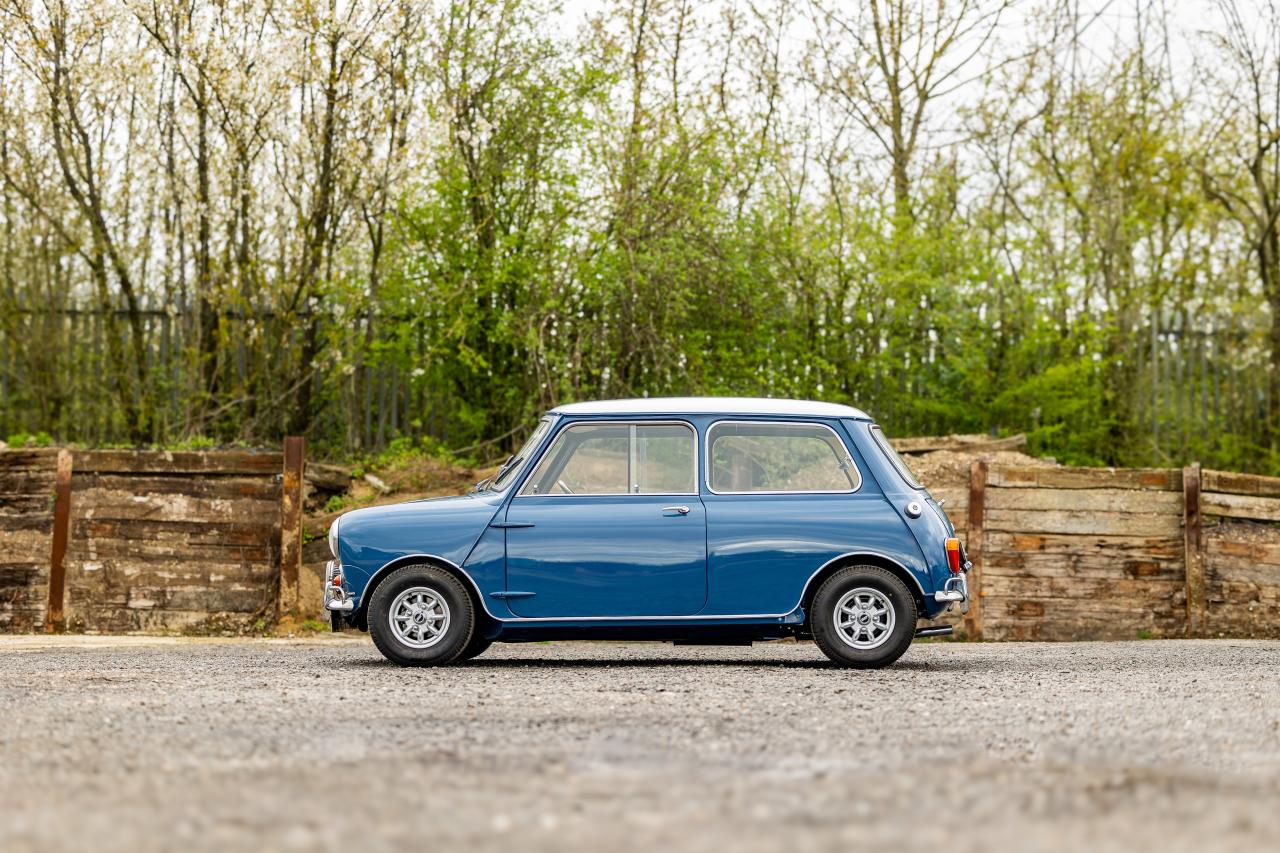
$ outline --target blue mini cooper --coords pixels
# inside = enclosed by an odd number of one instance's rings
[[[332,524],[324,603],[337,628],[342,620],[367,631],[384,656],[402,665],[436,665],[465,661],[494,643],[563,639],[667,640],[679,643],[736,645],[788,637],[811,639],[837,664],[863,668],[887,666],[901,656],[916,636],[951,632],[917,625],[953,607],[968,607],[967,562],[951,523],[866,414],[848,406],[776,399],[672,398],[568,404],[547,412],[522,448],[469,495],[354,510]]]

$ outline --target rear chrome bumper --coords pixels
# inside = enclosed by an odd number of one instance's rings
[[[334,585],[333,580],[339,573],[340,567],[333,559],[326,563],[326,572],[324,588],[324,607],[327,612],[346,614],[354,611],[354,604],[345,589],[345,585]]]
[[[944,589],[934,592],[934,601],[947,603],[949,609],[959,603],[962,612],[967,612],[969,601],[969,592],[965,571],[950,577],[944,584]]]

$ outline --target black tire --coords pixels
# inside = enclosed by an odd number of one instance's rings
[[[471,639],[455,659],[453,663],[459,663],[470,660],[484,653],[491,646],[492,641],[485,638],[480,632],[478,625]]]
[[[810,615],[810,628],[815,642],[828,658],[841,666],[864,669],[879,668],[892,664],[908,649],[914,637],[917,618],[917,606],[914,598],[904,582],[892,573],[877,566],[858,565],[842,568],[824,582],[813,599]],[[858,635],[856,641],[870,647],[857,648],[836,625],[836,608],[842,601],[856,605],[860,597],[870,607],[882,602],[885,610],[892,609],[892,624],[883,635],[873,638],[869,632]],[[867,619],[875,618],[870,610]],[[880,621],[889,622],[883,616]]]
[[[454,662],[469,643],[475,629],[474,607],[470,596],[460,582],[448,572],[434,565],[409,565],[395,570],[376,587],[368,609],[368,629],[374,644],[387,659],[404,666],[438,666]],[[391,623],[391,608],[403,594],[415,589],[425,591],[429,600],[432,595],[446,606],[438,611],[447,613],[447,620],[439,637],[424,647],[414,647],[414,638],[408,641],[397,634]]]

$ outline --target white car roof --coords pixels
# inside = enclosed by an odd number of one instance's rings
[[[863,411],[849,406],[824,402],[773,398],[723,397],[660,397],[584,402],[560,405],[549,411],[557,414],[579,416],[596,415],[619,416],[629,415],[700,414],[723,415],[784,416],[870,419]]]

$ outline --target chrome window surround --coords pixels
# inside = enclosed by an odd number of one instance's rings
[[[842,437],[828,424],[812,421],[720,420],[713,422],[707,427],[704,438],[704,474],[707,488],[710,493],[720,495],[775,495],[834,494],[851,494],[859,491],[864,481],[862,474]],[[712,435],[716,427],[721,425],[728,425],[802,427],[815,427],[824,429],[832,435],[843,450],[851,471],[855,472],[857,482],[852,488],[831,490],[806,490],[752,491],[719,491],[712,487],[711,457]]]
[[[613,497],[678,496],[698,496],[698,452],[697,431],[691,422],[680,420],[643,420],[578,420],[567,423],[555,434],[535,463],[527,467],[527,474],[512,499],[531,498]],[[635,489],[632,479],[636,462],[636,426],[679,426],[689,429],[693,438],[693,464],[692,473],[693,491],[677,492],[637,492],[633,491],[597,493],[591,492],[576,492],[572,494],[542,493],[526,493],[524,489],[544,459],[553,452],[563,436],[576,426],[629,426],[628,480]]]

